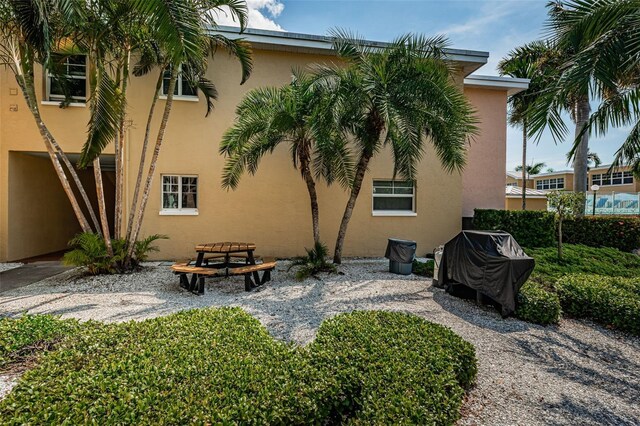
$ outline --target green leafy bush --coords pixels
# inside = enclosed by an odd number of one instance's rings
[[[616,248],[622,251],[629,252],[640,247],[640,217],[592,216],[583,216],[585,217],[576,218],[565,221],[564,226],[564,242],[574,244],[581,244],[596,247],[611,247]]]
[[[24,315],[17,318],[0,318],[0,369],[21,361],[35,354],[51,347],[54,342],[78,328],[78,322],[74,320],[62,320],[50,315]]]
[[[148,237],[135,243],[133,261],[131,265],[124,265],[123,262],[126,257],[127,251],[127,244],[125,239],[115,239],[111,240],[113,252],[113,256],[109,256],[104,240],[100,235],[92,233],[79,233],[69,242],[69,246],[73,249],[64,254],[63,261],[66,265],[73,266],[85,267],[90,275],[107,274],[113,273],[135,268],[142,262],[148,258],[149,251],[158,251],[157,247],[152,244],[159,239],[168,239],[166,235],[155,234]]]
[[[546,247],[555,245],[555,217],[554,213],[541,211],[517,211],[482,209],[475,209],[473,223],[474,228],[478,230],[502,230],[510,233],[521,246],[532,247]]]
[[[338,418],[356,423],[361,419],[384,425],[391,418],[407,424],[414,419],[436,419],[440,423],[452,423],[458,416],[463,386],[468,386],[476,375],[476,367],[473,347],[445,328],[406,314],[369,312],[340,315],[322,325],[317,341],[307,347],[299,347],[273,339],[257,320],[237,307],[186,311],[140,322],[83,325],[73,338],[64,339],[31,370],[26,372],[16,387],[0,404],[0,416],[6,424],[237,424],[332,424]]]
[[[554,324],[558,323],[561,315],[561,307],[558,295],[554,292],[544,288],[542,284],[533,280],[529,280],[520,290],[518,297],[518,305],[515,314],[517,318],[530,322],[543,325]]]
[[[637,335],[640,334],[640,275],[633,278],[624,278],[598,275],[574,274],[560,278],[556,284],[558,295],[564,311],[569,315],[579,318],[587,318]]]
[[[434,274],[434,260],[428,260],[425,262],[419,262],[418,260],[414,260],[412,266],[412,273],[418,275],[433,278]]]
[[[289,269],[293,267],[300,266],[296,272],[296,278],[301,281],[311,276],[316,276],[318,273],[323,272],[335,273],[337,269],[335,265],[327,261],[328,248],[320,242],[316,242],[313,249],[305,249],[308,255],[294,258]]]
[[[342,314],[324,322],[319,329],[315,340],[309,347],[318,371],[339,379],[339,397],[333,397],[334,411],[338,420],[333,423],[343,423],[346,417],[353,424],[453,424],[458,417],[463,395],[463,388],[469,387],[475,379],[477,370],[474,347],[445,327],[434,324],[412,315],[387,312],[374,311]]]

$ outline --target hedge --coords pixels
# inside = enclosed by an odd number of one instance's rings
[[[319,371],[339,379],[341,395],[333,400],[340,403],[340,413],[356,424],[453,424],[458,418],[464,392],[475,380],[477,371],[474,347],[445,327],[431,323],[413,315],[385,312],[356,312],[340,315],[324,322],[319,329],[316,339],[309,348],[314,357],[314,363]],[[344,418],[338,418],[338,423],[343,423]]]
[[[627,252],[640,248],[640,217],[601,216],[584,216],[584,217],[563,221],[563,238],[564,242],[574,244],[581,244],[596,247],[612,247]]]
[[[628,278],[581,274],[574,274],[560,278],[556,284],[558,295],[564,311],[574,317],[591,319],[597,322],[639,335],[640,331],[640,277]]]
[[[502,230],[510,233],[521,246],[532,247],[545,247],[554,245],[556,240],[555,235],[555,216],[552,212],[536,211],[517,211],[482,209],[475,209],[473,223],[474,228],[478,230]]]
[[[515,313],[516,317],[522,320],[543,325],[558,324],[561,314],[561,305],[557,294],[545,288],[543,284],[531,278],[520,290],[518,297],[518,305]]]
[[[71,338],[64,339],[31,370],[26,372],[12,392],[0,404],[0,418],[8,424],[283,424],[331,424],[333,419],[356,420],[365,418],[381,425],[391,419],[406,423],[414,419],[437,419],[440,424],[451,424],[458,417],[463,385],[467,386],[474,378],[476,369],[473,347],[447,329],[409,315],[371,312],[340,315],[320,326],[318,341],[305,348],[274,340],[257,320],[237,307],[186,311],[145,321],[116,324],[91,323]]]

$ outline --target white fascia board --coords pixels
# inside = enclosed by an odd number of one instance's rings
[[[522,78],[502,77],[498,76],[476,75],[470,75],[464,79],[464,85],[467,87],[471,87],[492,89],[499,90],[506,90],[508,95],[512,95],[528,89],[530,80]]]
[[[327,36],[277,31],[249,28],[240,34],[239,28],[230,26],[219,26],[211,31],[215,34],[220,34],[232,39],[243,39],[253,44],[264,46],[268,46],[276,50],[312,52],[324,54],[334,55],[332,43],[332,38]],[[447,48],[445,51],[447,59],[454,62],[459,62],[465,65],[465,69],[469,74],[488,62],[489,52]],[[371,47],[376,47],[383,48],[390,43],[366,40],[366,44]]]

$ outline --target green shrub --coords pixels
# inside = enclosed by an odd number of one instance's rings
[[[296,278],[301,281],[312,276],[316,276],[320,272],[336,273],[337,269],[335,265],[327,261],[328,248],[320,242],[316,242],[313,249],[304,249],[308,255],[294,258],[289,269],[297,266],[299,267],[296,273]]]
[[[558,295],[564,311],[569,315],[579,318],[587,318],[637,335],[640,334],[640,277],[626,278],[597,275],[575,274],[560,278],[556,284]]]
[[[521,246],[532,247],[546,247],[555,245],[555,214],[551,212],[537,211],[515,211],[483,209],[475,209],[473,223],[474,228],[478,230],[502,230],[511,234]]]
[[[559,299],[556,293],[547,289],[540,283],[531,279],[520,289],[518,296],[518,305],[515,314],[517,318],[530,322],[543,325],[554,324],[558,323],[561,313],[561,307]]]
[[[56,317],[49,315],[24,315],[17,318],[0,318],[0,369],[4,368],[11,364],[17,363],[43,350],[50,348],[54,342],[78,328],[78,323],[74,320],[61,320]]]
[[[412,266],[412,273],[418,275],[433,278],[434,274],[434,260],[428,260],[425,262],[419,262],[418,260],[414,260]]]
[[[111,240],[113,252],[113,256],[109,256],[104,240],[100,235],[92,233],[79,233],[68,244],[73,249],[64,254],[63,261],[66,265],[80,267],[84,267],[90,275],[107,274],[118,272],[138,267],[139,263],[147,260],[149,252],[154,251],[159,251],[157,247],[152,244],[159,239],[168,239],[166,235],[155,234],[148,237],[135,243],[132,265],[124,265],[123,262],[126,257],[127,251],[127,244],[125,239],[115,239]]]
[[[585,217],[571,219],[564,222],[563,240],[567,243],[576,244],[581,244],[596,247],[611,247],[616,248],[622,251],[629,252],[640,247],[640,217],[590,216],[583,216]]]
[[[434,419],[441,424],[452,423],[458,416],[463,386],[468,386],[475,377],[476,367],[473,347],[445,328],[406,314],[366,312],[341,315],[321,325],[317,342],[303,348],[274,340],[257,320],[237,307],[186,311],[140,322],[82,325],[74,338],[63,339],[34,369],[26,372],[15,388],[0,404],[0,416],[6,424],[253,424],[330,424],[337,418],[383,424],[392,419],[405,423],[418,419]]]
[[[567,274],[580,273],[598,274],[609,276],[629,277],[640,276],[640,256],[610,248],[600,248],[566,244],[564,248],[564,255],[562,260],[558,260],[556,248],[542,248],[532,249],[528,248],[524,251],[536,261],[534,276],[546,282],[547,286],[552,286],[557,279]]]
[[[342,314],[324,322],[319,329],[315,341],[308,347],[319,372],[338,378],[340,389],[339,398],[333,397],[335,414],[341,424],[346,417],[354,424],[453,424],[458,417],[463,395],[463,388],[469,387],[475,379],[477,370],[474,347],[446,328],[409,314],[374,311]]]

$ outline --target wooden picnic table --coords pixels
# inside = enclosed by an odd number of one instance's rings
[[[228,268],[233,268],[248,265],[256,265],[256,260],[254,254],[256,247],[255,243],[235,242],[218,242],[214,243],[197,244],[194,250],[198,253],[195,266],[198,267],[203,266],[218,269],[225,269],[225,276],[229,275]],[[224,261],[217,263],[204,262],[205,254],[224,254]],[[230,261],[233,254],[239,254],[246,253],[246,261],[243,263],[235,263]],[[256,282],[260,282],[259,273],[256,271],[252,273]]]

